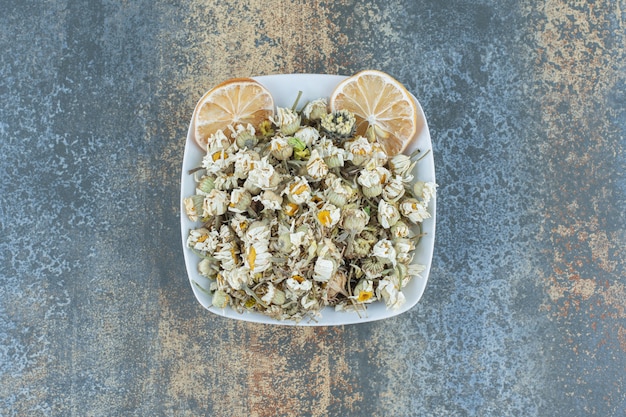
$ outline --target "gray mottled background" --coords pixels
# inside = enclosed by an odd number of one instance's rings
[[[78,1],[64,0],[0,2],[0,416],[208,415],[213,416],[626,416],[626,101],[625,4],[623,0],[577,1],[290,1]],[[186,128],[196,101],[208,88],[230,77],[298,72],[351,74],[367,67],[391,73],[419,98],[429,120],[439,186],[436,248],[430,280],[422,301],[409,312],[386,321],[335,328],[285,328],[230,321],[204,311],[193,297],[184,269],[179,228],[179,182]]]

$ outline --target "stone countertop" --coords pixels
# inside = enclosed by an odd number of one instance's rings
[[[0,416],[293,416],[626,416],[626,92],[625,3],[620,0],[588,2],[546,1],[290,1],[112,1],[84,2],[53,0],[46,2],[0,0],[0,330]],[[436,246],[430,279],[421,302],[408,312],[385,321],[329,328],[276,327],[226,320],[204,310],[195,300],[186,275],[181,246],[179,202],[180,172],[188,120],[200,95],[214,85],[231,77],[297,72],[351,74],[365,68],[380,69],[393,75],[418,97],[429,120],[439,186]]]

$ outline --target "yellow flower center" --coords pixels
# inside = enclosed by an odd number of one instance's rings
[[[199,237],[198,237],[197,241],[201,243],[207,240],[208,236],[209,235],[203,235]]]
[[[226,159],[228,155],[223,151],[219,151],[214,153],[213,152],[212,158],[214,162],[218,161],[220,159]]]
[[[250,269],[250,270],[254,270],[254,266],[256,258],[256,251],[253,245],[250,249],[248,256],[248,262]]]
[[[358,296],[357,301],[361,303],[370,300],[373,296],[373,292],[371,291],[360,291]]]
[[[322,226],[328,226],[330,225],[332,221],[331,217],[330,212],[329,210],[321,210],[318,214],[317,216],[319,221]]]
[[[304,192],[308,189],[308,186],[305,184],[292,184],[290,188],[291,193],[295,195],[299,195]]]
[[[294,216],[296,213],[299,207],[297,204],[292,203],[288,203],[285,205],[284,212],[289,216]]]

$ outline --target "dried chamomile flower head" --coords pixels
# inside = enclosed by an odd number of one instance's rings
[[[411,157],[403,154],[399,154],[392,157],[389,161],[389,166],[391,170],[394,174],[399,175],[403,177],[407,176],[413,169],[416,163],[411,160]]]
[[[288,138],[281,136],[276,136],[271,139],[270,145],[270,151],[272,155],[278,160],[285,160],[290,159],[292,155],[294,150],[293,146],[288,142]]]
[[[208,258],[203,258],[198,265],[198,272],[203,276],[212,279],[216,279],[217,274],[219,269],[218,263],[214,259]]]
[[[400,201],[399,209],[401,214],[413,223],[416,224],[421,223],[425,219],[430,217],[430,213],[427,212],[426,206],[416,199],[412,198],[407,198]]]
[[[232,160],[228,151],[228,147],[225,148],[218,143],[214,144],[209,143],[206,156],[203,159],[202,163],[202,167],[210,174],[215,174],[219,172],[225,171],[231,164]]]
[[[214,189],[207,195],[206,195],[203,201],[203,217],[209,217],[221,215],[227,211],[230,200],[230,198],[227,192],[216,189]]]
[[[388,156],[384,148],[372,137],[355,135],[355,116],[344,109],[329,113],[324,98],[308,102],[300,113],[293,108],[278,108],[274,117],[255,126],[238,124],[228,126],[227,135],[219,129],[208,138],[201,166],[194,170],[195,194],[183,198],[183,209],[190,220],[199,224],[188,233],[186,244],[198,257],[197,271],[207,283],[206,290],[212,294],[214,308],[231,308],[238,312],[255,311],[279,320],[299,320],[318,317],[325,306],[332,306],[338,311],[363,311],[368,304],[379,301],[391,309],[400,308],[405,301],[403,287],[426,267],[412,263],[420,235],[420,223],[429,216],[428,205],[436,193],[436,184],[419,181],[412,185],[415,161],[404,155]]]
[[[430,201],[436,192],[436,184],[429,182],[418,181],[414,183],[413,189],[414,195],[422,199],[422,204],[426,206]]]
[[[231,192],[229,205],[228,210],[237,213],[242,213],[246,211],[250,206],[252,202],[252,197],[250,193],[246,189],[242,188],[237,188]]]
[[[389,203],[382,199],[379,202],[377,214],[378,221],[383,228],[388,229],[395,225],[399,221],[401,216],[399,211],[395,205]]]
[[[203,211],[204,195],[192,195],[194,196],[187,197],[183,199],[184,206],[186,214],[191,221],[197,221],[199,216]]]
[[[209,153],[209,150],[222,149],[226,149],[230,146],[231,142],[229,138],[226,135],[223,130],[217,130],[214,134],[210,135],[207,141],[207,153]]]
[[[283,198],[275,192],[271,190],[264,190],[260,195],[253,197],[253,201],[259,201],[263,206],[264,210],[281,210],[283,202]]]
[[[307,103],[302,112],[305,118],[311,121],[315,121],[319,120],[327,114],[327,100],[324,98],[320,98]]]
[[[287,108],[281,108],[277,108],[276,118],[272,119],[273,123],[277,126],[282,134],[286,136],[290,136],[296,132],[300,129],[300,125],[301,119],[297,112],[291,109]]]
[[[376,300],[373,287],[373,281],[369,279],[364,278],[359,281],[354,290],[354,295],[350,298],[353,298],[356,302],[360,304],[365,303],[370,303]]]
[[[338,224],[341,218],[341,210],[337,207],[330,203],[325,203],[322,207],[317,213],[317,219],[321,227],[331,228]]]
[[[255,163],[260,160],[260,155],[256,151],[250,150],[241,150],[235,154],[233,158],[234,160],[234,170],[233,175],[238,179],[246,179],[251,171],[254,167]]]
[[[274,190],[281,180],[280,175],[270,161],[269,162],[267,155],[260,160],[255,162],[253,167],[250,171],[246,180],[248,184],[247,189],[252,193],[256,195],[262,190]]]
[[[349,155],[348,159],[356,166],[360,166],[364,165],[371,159],[373,152],[373,148],[371,143],[365,137],[361,136],[357,136],[354,140],[345,142],[343,147],[348,151]]]
[[[249,148],[251,149],[258,144],[258,139],[255,134],[255,129],[250,123],[245,126],[238,124],[234,127],[229,125],[229,128],[232,132],[231,136],[234,140],[237,146],[242,149],[245,148]]]
[[[383,191],[383,184],[384,178],[378,170],[374,169],[362,169],[357,179],[358,184],[361,185],[363,194],[366,197],[371,198],[379,196]]]
[[[213,293],[212,304],[214,307],[222,309],[227,307],[229,305],[230,301],[230,296],[223,290],[218,290]]]
[[[321,117],[321,128],[329,137],[338,142],[353,136],[356,128],[356,118],[352,113],[346,110],[339,110],[339,111],[327,114]]]
[[[355,193],[355,190],[344,182],[341,178],[335,177],[327,181],[327,187],[325,192],[327,201],[338,207],[343,208],[351,200]]]
[[[387,308],[396,309],[400,308],[404,304],[406,300],[404,295],[392,280],[388,278],[383,278],[385,279],[380,280],[376,291],[379,298],[382,298],[385,302]]]
[[[312,197],[312,190],[310,185],[306,178],[302,176],[295,176],[292,181],[288,183],[283,192],[284,195],[286,195],[288,200],[293,203],[300,205],[306,203],[310,201]]]
[[[390,230],[392,239],[409,237],[411,233],[411,229],[410,228],[404,221],[400,220],[399,220],[393,226],[392,225]]]
[[[388,264],[395,265],[397,261],[396,256],[397,254],[392,242],[387,239],[382,239],[375,244],[372,250],[372,255],[382,262],[384,262]]]
[[[306,146],[312,146],[320,138],[320,134],[318,130],[309,126],[305,126],[307,127],[302,127],[294,133],[294,137],[300,140]]]
[[[386,201],[391,202],[395,202],[399,200],[405,193],[405,185],[403,180],[401,176],[395,175],[390,178],[383,188],[382,196]]]
[[[356,235],[362,231],[367,225],[370,219],[370,217],[363,209],[355,207],[349,207],[344,210],[342,216],[341,227],[351,233]]]
[[[318,181],[324,178],[328,174],[329,170],[328,166],[320,155],[318,150],[314,149],[311,153],[310,157],[306,165],[307,173],[314,181]]]
[[[385,262],[381,261],[375,257],[371,257],[365,259],[361,264],[361,269],[366,276],[370,279],[374,279],[382,276],[382,274],[385,269]]]

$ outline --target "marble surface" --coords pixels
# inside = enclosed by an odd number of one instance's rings
[[[0,325],[0,416],[565,416],[626,416],[626,91],[626,5],[623,0],[577,1],[316,1],[95,1],[52,0],[45,2],[0,0]],[[185,132],[196,100],[210,87],[230,77],[298,72],[351,74],[367,67],[391,73],[418,97],[429,119],[439,186],[437,237],[431,277],[422,301],[410,311],[386,321],[332,328],[286,328],[225,320],[200,308],[186,279],[179,227],[179,188]]]

